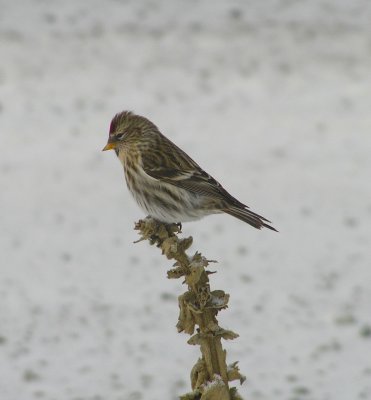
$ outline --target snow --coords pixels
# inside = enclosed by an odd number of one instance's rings
[[[269,219],[280,232],[258,231],[228,216],[212,216],[183,226],[184,235],[194,236],[192,251],[200,250],[205,257],[219,260],[209,268],[219,272],[211,276],[212,289],[222,289],[231,295],[228,309],[219,313],[221,326],[238,333],[240,338],[225,343],[228,364],[237,361],[247,380],[238,392],[249,400],[291,399],[342,400],[371,398],[371,337],[365,333],[371,324],[371,182],[371,47],[371,5],[366,1],[327,0],[307,1],[269,0],[263,1],[109,1],[0,0],[0,189],[0,386],[1,400],[38,399],[111,400],[172,399],[190,390],[189,374],[200,353],[197,347],[187,345],[188,336],[176,333],[177,296],[185,290],[179,281],[165,279],[171,264],[146,242],[135,244],[134,222],[143,216],[124,185],[122,168],[114,154],[100,152],[107,140],[109,122],[115,113],[127,108],[149,118],[227,188],[232,194]]]

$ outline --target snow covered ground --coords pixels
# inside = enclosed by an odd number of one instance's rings
[[[0,229],[0,400],[142,400],[173,399],[189,390],[189,372],[200,350],[186,344],[187,336],[176,334],[177,297],[184,289],[179,282],[166,280],[166,270],[172,265],[145,242],[134,244],[133,222],[143,216],[124,186],[122,168],[113,153],[102,153],[110,120],[116,112],[129,108],[153,120],[171,138],[237,197],[274,222],[280,233],[257,231],[229,216],[214,216],[183,226],[184,235],[194,236],[194,249],[219,262],[212,286],[231,294],[230,308],[220,314],[221,325],[240,333],[240,339],[225,343],[230,363],[238,359],[247,381],[238,391],[249,400],[371,400],[371,3],[362,0],[170,1],[0,0]]]

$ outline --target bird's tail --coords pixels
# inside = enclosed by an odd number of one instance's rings
[[[224,212],[237,218],[245,222],[258,229],[262,229],[264,227],[277,232],[275,228],[267,224],[266,222],[272,222],[259,215],[253,212],[248,209],[240,207],[231,206],[227,208],[223,209]]]

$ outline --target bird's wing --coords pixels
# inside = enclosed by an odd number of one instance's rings
[[[214,198],[225,201],[230,204],[240,207],[247,207],[232,196],[211,176],[199,167],[199,165],[180,149],[175,144],[171,143],[171,146],[163,146],[161,154],[152,151],[150,156],[142,158],[142,166],[145,172],[150,176],[162,182],[165,182],[201,195]]]

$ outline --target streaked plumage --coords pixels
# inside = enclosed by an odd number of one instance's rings
[[[175,223],[196,220],[208,215],[225,212],[249,224],[258,229],[264,227],[275,230],[265,218],[249,210],[247,206],[229,194],[213,177],[208,174],[184,152],[162,134],[154,124],[146,118],[125,111],[115,115],[111,122],[108,142],[103,150],[114,149],[124,168],[126,181],[129,189],[137,202],[144,211],[157,220],[168,223]]]

